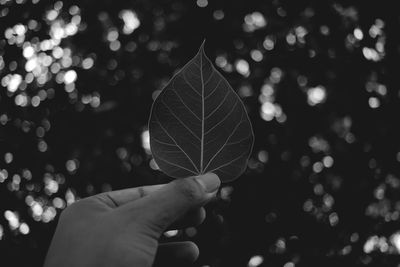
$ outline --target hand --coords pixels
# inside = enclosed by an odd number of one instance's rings
[[[157,243],[160,237],[167,229],[177,229],[200,224],[205,218],[205,211],[202,206],[215,197],[220,181],[217,175],[210,173],[201,176],[175,180],[169,184],[140,187],[104,193],[80,200],[70,206],[62,212],[45,263],[45,267],[115,267],[151,267],[157,254],[157,261],[164,263],[172,261],[184,263],[193,262],[197,259],[199,252],[197,247],[193,242]]]

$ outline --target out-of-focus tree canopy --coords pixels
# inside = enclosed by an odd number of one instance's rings
[[[153,100],[175,72],[193,56],[205,38],[207,54],[243,99],[254,127],[256,141],[247,172],[237,180],[222,187],[219,202],[208,207],[208,218],[201,227],[166,233],[165,239],[192,239],[199,244],[202,253],[197,266],[387,266],[395,266],[400,260],[400,132],[398,128],[400,110],[399,91],[399,17],[394,6],[366,1],[224,1],[218,0],[166,1],[80,1],[0,0],[0,266],[41,266],[60,212],[78,199],[105,191],[141,185],[167,182],[169,178],[157,170],[149,149],[147,122]]]

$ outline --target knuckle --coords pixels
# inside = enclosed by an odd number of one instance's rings
[[[81,215],[85,215],[85,212],[82,212],[83,208],[84,209],[88,202],[87,199],[83,199],[78,201],[77,201],[68,206],[62,211],[60,215],[60,219],[64,220],[68,220],[72,218],[79,217],[84,217]]]
[[[62,211],[60,215],[60,220],[63,221],[69,220],[70,216],[71,218],[75,212],[76,208],[76,205],[72,205],[67,207],[63,210]]]

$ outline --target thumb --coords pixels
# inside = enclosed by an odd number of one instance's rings
[[[160,235],[173,223],[185,214],[189,210],[205,205],[209,201],[214,198],[217,191],[221,183],[217,175],[212,173],[209,173],[204,175],[175,180],[153,193],[133,203],[137,205],[135,209],[139,209],[140,213],[140,218],[136,218],[136,222],[143,223],[145,227],[150,227],[150,230],[155,231],[155,234]]]

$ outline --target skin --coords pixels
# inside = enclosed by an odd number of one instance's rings
[[[211,173],[200,176],[179,179],[165,185],[146,186],[104,193],[80,200],[70,206],[62,212],[45,261],[45,267],[95,267],[110,266],[119,267],[138,266],[143,267],[158,266],[177,266],[181,264],[188,266],[196,260],[199,254],[198,247],[192,242],[159,243],[159,239],[164,232],[169,229],[179,229],[200,224],[205,218],[205,211],[203,206],[214,198],[220,185],[220,181],[217,175]]]

